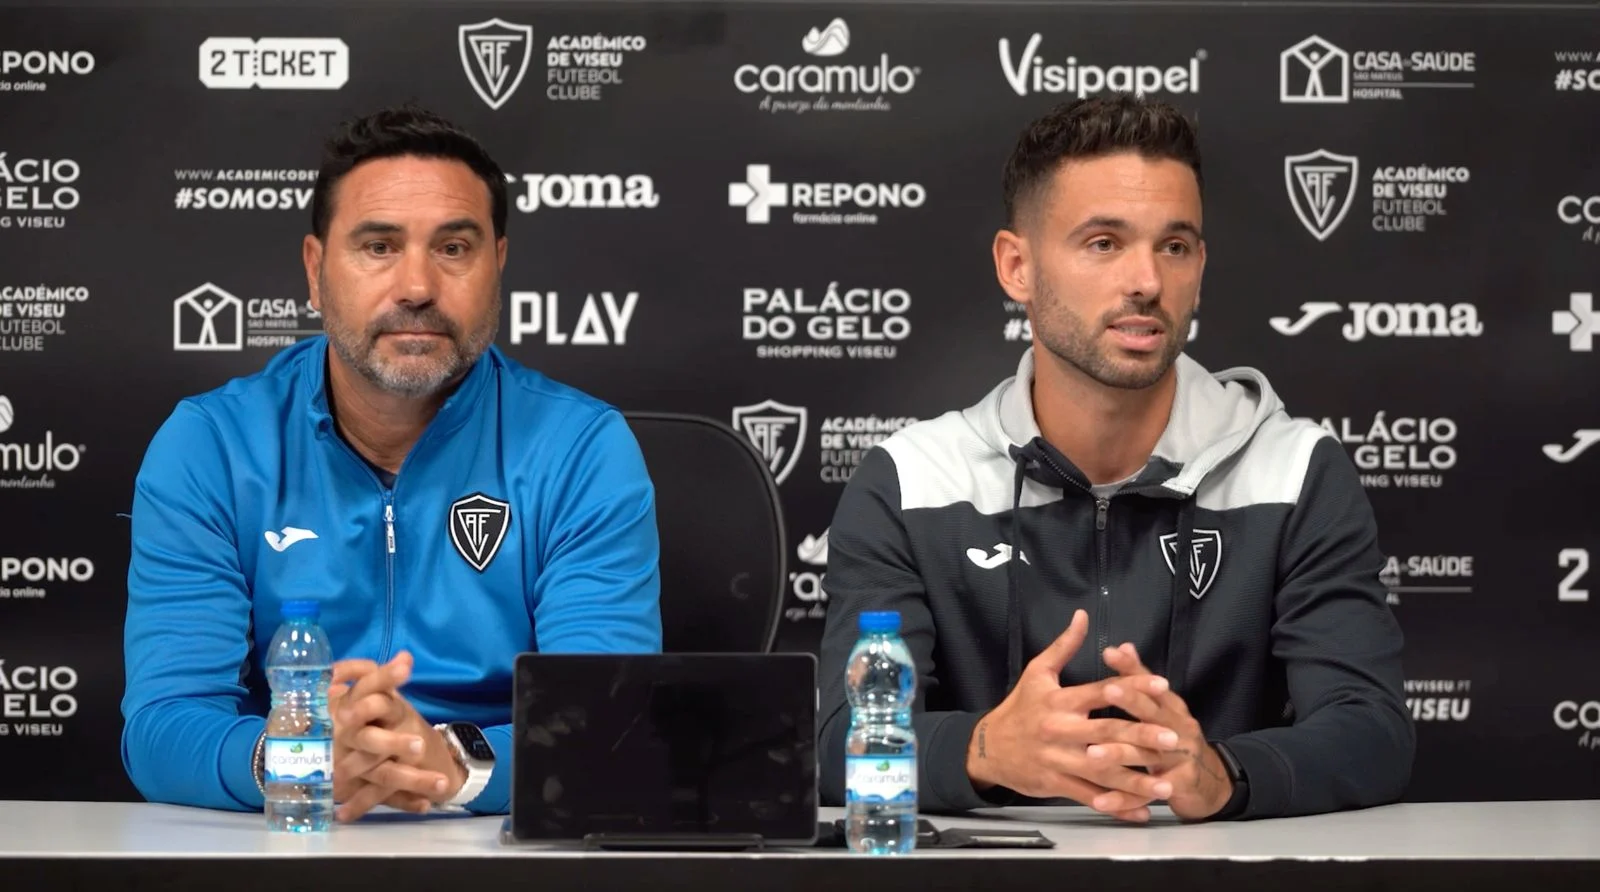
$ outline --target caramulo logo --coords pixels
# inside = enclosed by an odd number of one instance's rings
[[[757,108],[773,113],[819,111],[888,111],[893,107],[885,96],[909,94],[915,87],[921,68],[892,63],[887,53],[880,53],[875,60],[862,64],[742,64],[735,69],[733,80],[736,88],[744,94],[765,93]],[[842,56],[851,47],[851,32],[843,19],[836,18],[823,28],[813,28],[798,42],[805,53],[816,57]]]
[[[999,38],[998,50],[1003,73],[1012,90],[1021,97],[1034,93],[1072,94],[1081,98],[1107,90],[1133,93],[1140,96],[1151,93],[1196,94],[1200,92],[1200,63],[1207,59],[1207,52],[1201,48],[1184,64],[1175,65],[1121,64],[1107,66],[1080,63],[1076,56],[1068,55],[1064,64],[1046,64],[1040,53],[1042,35],[1036,32],[1026,41],[1018,55],[1013,56],[1009,38]]]
[[[53,430],[47,430],[41,442],[27,443],[0,439],[0,488],[39,489],[53,489],[56,485],[50,474],[71,472],[80,465],[85,446],[56,441]],[[0,394],[0,431],[12,432],[16,419],[13,403],[8,397]],[[9,476],[18,473],[24,475],[19,477]]]
[[[660,203],[660,198],[653,185],[653,180],[648,175],[588,174],[523,174],[524,193],[516,198],[516,207],[520,212],[531,213],[543,208],[560,209],[623,209],[656,208]],[[508,183],[514,184],[517,177],[507,174]]]
[[[1300,316],[1292,320],[1285,316],[1274,316],[1268,321],[1274,330],[1285,336],[1298,336],[1322,318],[1349,310],[1350,318],[1339,330],[1347,341],[1359,341],[1370,335],[1376,337],[1476,337],[1483,333],[1484,327],[1478,317],[1475,304],[1459,303],[1448,306],[1441,303],[1399,303],[1351,302],[1347,305],[1334,302],[1307,302],[1300,306]]]

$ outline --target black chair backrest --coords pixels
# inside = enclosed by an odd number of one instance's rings
[[[655,488],[661,551],[661,603],[664,651],[671,653],[706,652],[768,653],[774,645],[787,587],[787,542],[779,494],[773,475],[755,448],[728,425],[703,416],[647,412],[623,413],[639,443]]]

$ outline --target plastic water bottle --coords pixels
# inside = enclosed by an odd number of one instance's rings
[[[268,717],[264,753],[265,812],[269,830],[279,832],[324,832],[331,829],[334,813],[332,723],[328,707],[328,691],[332,676],[331,649],[324,631],[318,623],[320,609],[315,601],[296,600],[283,603],[281,624],[270,643],[265,666],[273,704]]]
[[[900,635],[900,615],[896,612],[863,612],[859,618],[860,636],[848,659],[846,686],[852,713],[846,752],[846,837],[850,851],[879,855],[907,854],[915,849],[917,812],[917,747],[911,716],[917,674],[909,651]]]

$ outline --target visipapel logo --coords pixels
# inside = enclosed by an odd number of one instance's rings
[[[802,47],[806,53],[821,57],[828,57],[842,54],[849,46],[850,36],[848,27],[842,18],[835,18],[821,31],[813,27],[802,40]]]
[[[1568,336],[1570,350],[1576,352],[1592,352],[1594,338],[1600,334],[1600,313],[1593,308],[1593,294],[1585,293],[1571,293],[1569,309],[1554,311],[1552,315],[1552,334]]]
[[[745,207],[746,223],[765,224],[770,222],[770,208],[787,206],[789,202],[789,184],[772,182],[769,164],[751,164],[746,166],[745,182],[729,184],[729,207]]]

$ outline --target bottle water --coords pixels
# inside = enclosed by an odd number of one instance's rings
[[[328,692],[332,676],[331,648],[320,625],[317,601],[286,601],[282,608],[282,623],[273,637],[266,657],[266,673],[271,692],[272,708],[268,716],[264,752],[265,811],[269,830],[279,832],[324,832],[331,829],[334,809],[332,775],[333,767],[332,724],[328,707]]]
[[[863,612],[859,618],[860,636],[848,659],[846,686],[852,713],[846,752],[846,835],[849,849],[858,853],[878,855],[906,854],[915,849],[917,813],[917,747],[910,713],[917,683],[914,662],[900,634],[900,618],[898,612]]]

